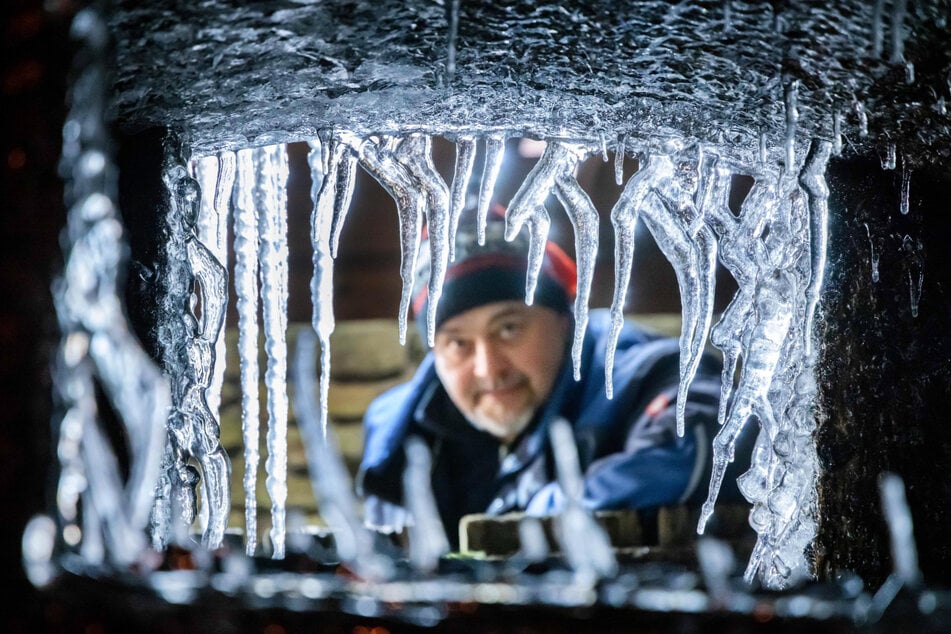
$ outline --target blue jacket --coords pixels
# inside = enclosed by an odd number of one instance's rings
[[[386,392],[372,403],[365,417],[365,447],[357,486],[364,499],[367,523],[381,530],[400,530],[406,519],[402,504],[403,443],[411,434],[425,438],[433,452],[433,493],[448,536],[455,540],[459,518],[468,513],[498,514],[518,510],[541,516],[558,513],[564,500],[555,476],[555,467],[548,440],[548,422],[560,416],[572,423],[584,477],[583,503],[591,510],[624,509],[650,509],[679,502],[698,503],[705,498],[709,479],[711,442],[717,428],[717,408],[720,386],[720,365],[713,357],[705,356],[690,389],[684,437],[677,437],[675,407],[679,374],[679,348],[677,340],[649,335],[628,321],[621,332],[615,357],[613,400],[605,397],[605,351],[611,321],[608,310],[591,311],[582,358],[582,379],[575,382],[569,353],[548,400],[513,447],[506,449],[494,437],[471,426],[450,402],[435,373],[432,353],[426,356],[412,380]]]

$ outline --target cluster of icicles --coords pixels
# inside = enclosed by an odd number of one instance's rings
[[[607,396],[611,397],[614,343],[622,324],[638,221],[642,220],[677,273],[683,309],[677,431],[683,434],[685,397],[708,338],[725,356],[719,432],[714,442],[714,468],[698,531],[708,522],[739,433],[752,415],[761,426],[750,470],[740,478],[740,488],[753,505],[750,521],[760,536],[746,573],[751,579],[758,569],[767,585],[782,588],[806,573],[803,551],[815,534],[815,468],[811,328],[824,268],[828,194],[823,175],[832,144],[815,141],[799,170],[750,170],[756,180],[738,215],[727,206],[733,173],[715,153],[669,143],[660,151],[637,151],[630,139],[620,139],[616,149],[616,181],[623,183],[623,155],[634,150],[641,168],[628,179],[610,217],[616,234],[616,269],[612,335],[607,352]],[[228,512],[228,477],[218,466],[217,429],[206,422],[218,403],[223,373],[222,337],[223,277],[228,265],[225,243],[229,202],[233,201],[234,245],[246,475],[246,547],[250,555],[256,548],[255,486],[259,436],[258,299],[262,305],[266,354],[267,430],[266,488],[272,502],[270,539],[274,558],[284,557],[286,481],[287,359],[286,341],[287,261],[285,191],[287,158],[284,146],[270,146],[199,158],[189,164],[202,196],[183,198],[196,209],[187,262],[200,293],[201,316],[188,315],[192,367],[179,370],[195,379],[174,393],[175,407],[192,426],[170,433],[171,454],[194,459],[202,468],[204,542],[211,547],[221,542]],[[432,339],[434,315],[479,146],[476,136],[457,136],[454,177],[448,185],[434,168],[431,137],[421,134],[361,137],[339,130],[310,141],[309,162],[312,176],[313,328],[321,347],[320,400],[312,421],[297,415],[306,446],[320,447],[326,438],[334,259],[350,202],[357,165],[375,178],[396,201],[401,238],[402,298],[398,317],[401,342],[405,341],[407,315],[421,230],[427,224],[432,246],[428,335]],[[553,192],[573,223],[579,274],[572,359],[577,378],[598,241],[598,212],[575,178],[577,165],[604,145],[549,139],[545,151],[507,207],[506,239],[528,230],[531,239],[525,301],[531,304],[550,221],[544,202]],[[504,153],[505,136],[485,136],[477,220],[480,237]],[[740,289],[712,330],[715,270],[718,259],[731,271]],[[195,388],[207,399],[175,399],[175,393],[188,394]],[[188,182],[183,165],[166,167]],[[166,534],[168,526],[154,521],[153,534]],[[312,457],[312,471],[327,463]]]

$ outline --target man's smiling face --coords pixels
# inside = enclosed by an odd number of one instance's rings
[[[473,425],[497,437],[504,442],[511,442],[523,431],[538,408],[549,396],[563,359],[569,324],[568,316],[542,306],[528,306],[522,301],[515,300],[491,303],[468,310],[445,321],[436,332],[434,350],[436,373],[452,401]]]

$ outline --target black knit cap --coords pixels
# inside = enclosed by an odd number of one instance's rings
[[[505,240],[504,208],[496,204],[489,212],[486,224],[484,245],[478,245],[476,214],[469,208],[461,216],[455,242],[455,259],[448,265],[435,318],[436,331],[447,320],[470,309],[491,303],[525,298],[529,239],[525,231],[520,232],[511,242]],[[532,304],[548,307],[558,312],[570,313],[576,290],[577,272],[575,262],[554,242],[548,241]],[[422,341],[426,343],[426,318],[429,297],[428,290],[431,266],[428,234],[425,230],[418,254],[413,293],[413,310]]]

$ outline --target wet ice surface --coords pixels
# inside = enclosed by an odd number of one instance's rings
[[[817,136],[833,138],[833,128],[840,125],[846,151],[883,149],[890,139],[922,161],[948,154],[951,126],[937,106],[948,98],[946,44],[951,36],[947,2],[881,3],[854,0],[832,3],[697,2],[672,4],[656,0],[618,6],[571,1],[546,5],[512,2],[463,2],[452,12],[445,2],[359,2],[343,4],[266,0],[252,4],[213,0],[191,7],[186,15],[170,0],[142,4],[123,0],[109,22],[117,38],[116,107],[121,123],[161,126],[174,120],[200,153],[310,138],[318,130],[339,124],[363,134],[407,130],[437,133],[471,130],[528,132],[542,137],[607,138],[626,133],[636,137],[688,131],[692,141],[728,147],[732,158],[755,161],[762,133],[772,162],[783,161],[788,133],[784,90],[798,80],[796,144]],[[909,63],[916,70],[913,84],[906,81]]]

